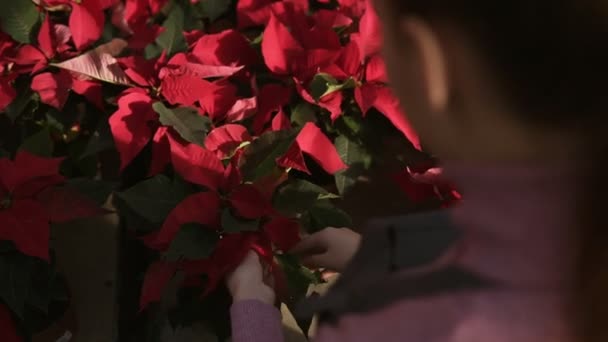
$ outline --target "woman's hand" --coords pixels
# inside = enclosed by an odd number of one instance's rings
[[[228,275],[226,282],[234,302],[248,300],[257,300],[274,306],[276,296],[273,287],[273,280],[268,269],[265,269],[258,255],[254,252],[250,251],[244,260],[232,273]]]
[[[305,238],[289,252],[300,258],[301,262],[306,265],[313,268],[324,268],[339,272],[343,271],[359,248],[361,238],[360,234],[346,228],[327,228]]]
[[[349,229],[327,228],[305,238],[289,252],[300,258],[302,263],[313,268],[324,268],[339,272],[343,270],[353,257],[360,245],[361,235]],[[276,296],[273,288],[274,282],[268,269],[264,267],[258,255],[251,250],[244,260],[227,278],[227,285],[234,301],[253,300],[258,300],[271,305],[275,303]]]

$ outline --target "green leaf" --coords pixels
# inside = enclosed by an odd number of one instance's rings
[[[159,45],[155,43],[152,43],[145,47],[144,52],[144,58],[148,60],[153,59],[158,57],[162,54],[163,50]]]
[[[212,253],[219,239],[219,235],[214,231],[202,225],[194,223],[190,223],[181,226],[180,230],[172,242],[165,256],[169,261],[176,261],[183,258],[190,260],[198,260],[208,258]]]
[[[46,267],[37,262],[37,267],[32,272],[30,295],[28,298],[26,308],[22,322],[24,331],[29,332],[38,332],[47,330],[52,325],[64,316],[68,308],[70,299],[65,278],[60,276],[53,270],[51,265],[46,264]]]
[[[349,191],[358,183],[360,177],[366,174],[367,169],[361,164],[355,163],[345,170],[335,175],[335,183],[338,190],[339,194],[343,197],[347,196]]]
[[[289,297],[287,301],[288,305],[297,303],[304,297],[305,297],[310,285],[316,285],[322,283],[322,280],[318,274],[301,265],[296,257],[288,254],[278,254],[274,256],[285,274],[289,291]]]
[[[352,175],[352,166],[350,168],[335,175],[335,180],[336,186],[340,195],[343,196],[352,188],[357,184],[357,180],[356,175]]]
[[[361,118],[355,118],[351,116],[344,115],[340,117],[340,118],[344,124],[350,131],[352,134],[356,135],[360,133],[361,133],[363,123],[362,122]]]
[[[94,180],[86,178],[74,178],[68,180],[66,186],[75,190],[79,193],[83,195],[92,200],[100,206],[106,203],[110,195],[115,189],[117,184],[113,182],[98,180]]]
[[[105,22],[101,37],[101,42],[106,43],[110,41],[115,37],[119,36],[121,33],[120,29],[119,29],[115,26],[111,20],[110,20],[105,21]]]
[[[208,133],[212,127],[212,123],[209,118],[200,114],[195,108],[187,107],[182,107],[171,109],[167,108],[162,102],[157,102],[153,104],[153,108],[159,115],[161,124],[172,127],[187,141],[204,147],[204,141]]]
[[[315,122],[317,121],[315,108],[311,104],[304,102],[299,102],[292,110],[291,118],[291,122],[299,126],[303,126],[307,123],[311,122]]]
[[[20,89],[18,92],[17,98],[4,110],[9,119],[13,122],[23,113],[31,102],[37,100],[38,94],[32,91],[29,88],[25,89]]]
[[[206,0],[198,2],[202,8],[205,17],[209,18],[210,21],[214,21],[226,13],[230,8],[232,4],[232,0]]]
[[[52,140],[50,135],[50,131],[48,127],[41,128],[41,130],[27,138],[22,144],[21,149],[41,157],[52,157],[54,148],[54,144]]]
[[[343,83],[341,83],[332,76],[328,74],[324,73],[319,73],[313,77],[313,79],[310,84],[310,92],[313,98],[318,101],[323,97],[332,93],[339,91],[356,87],[356,81],[352,78],[350,78]]]
[[[338,84],[338,81],[332,76],[328,74],[321,73],[314,76],[313,79],[310,83],[310,92],[313,98],[318,101],[326,94],[330,86],[334,86]]]
[[[57,117],[54,115],[58,115],[62,114],[55,110],[54,112],[50,111],[45,115],[47,124],[49,127],[60,132],[64,132],[66,126],[63,122],[59,121]]]
[[[119,211],[125,207],[129,209],[139,216],[154,225],[161,226],[164,221],[171,211],[184,199],[191,193],[191,189],[184,183],[180,181],[173,181],[163,174],[144,181],[125,191],[115,195]]]
[[[347,137],[342,135],[337,137],[335,141],[335,145],[338,152],[342,160],[349,165],[359,162],[363,163],[367,161],[368,166],[369,165],[370,159],[363,149],[363,148],[347,138]]]
[[[15,246],[11,241],[5,240],[0,240],[0,254],[2,254],[12,252],[16,250]]]
[[[363,171],[369,168],[371,164],[371,156],[362,147],[343,135],[336,138],[335,143],[336,148],[341,158],[349,167],[349,168],[335,175],[336,185],[340,194],[342,196],[357,183],[357,178],[363,174]]]
[[[63,164],[62,172],[69,178],[81,176],[93,178],[97,176],[99,172],[99,162],[96,156],[81,157],[85,151],[88,142],[84,139],[75,139],[67,147],[67,156]]]
[[[286,254],[276,255],[275,257],[285,275],[289,297],[285,299],[285,303],[291,312],[295,312],[299,303],[307,296],[309,287],[312,285],[317,285],[323,283],[323,280],[318,272],[314,272],[301,265],[296,257]],[[312,323],[312,318],[308,319],[301,319],[297,316],[295,316],[296,322],[304,334],[306,336]]]
[[[307,181],[299,179],[297,179],[278,189],[273,198],[273,204],[276,209],[282,213],[289,216],[307,211],[319,200],[338,198],[338,196],[330,193],[325,189]]]
[[[302,217],[302,224],[308,233],[312,233],[317,232],[328,227],[335,227],[339,228],[346,227],[352,227],[353,223],[349,215],[340,209],[334,207],[329,201],[318,203],[307,211],[307,213]]]
[[[254,181],[262,177],[271,173],[276,167],[276,159],[284,155],[293,143],[297,135],[297,131],[291,130],[284,130],[265,133],[246,147],[244,154],[245,162],[241,170],[246,181]]]
[[[0,256],[0,280],[0,298],[9,308],[13,312],[19,317],[23,319],[26,301],[28,297],[31,283],[30,282],[32,263],[32,259],[18,254]]]
[[[193,3],[188,0],[185,1],[183,0],[179,3],[187,9],[184,12],[185,16],[184,27],[184,31],[187,32],[194,30],[204,30],[205,26],[205,20],[206,16],[204,12],[204,6],[203,2],[199,1]]]
[[[260,223],[260,219],[254,220],[247,220],[235,217],[227,207],[222,213],[221,220],[221,225],[224,232],[229,233],[237,233],[250,231],[258,231]]]
[[[49,306],[52,299],[52,288],[53,284],[56,280],[57,276],[51,265],[43,262],[38,262],[34,265],[36,269],[32,271],[31,286],[27,300],[27,305],[43,314],[48,314]]]
[[[254,38],[250,41],[251,46],[255,48],[256,48],[260,47],[263,40],[263,32],[259,34]]]
[[[26,44],[31,42],[32,31],[38,22],[39,18],[39,13],[34,3],[28,0],[14,0],[10,1],[4,0],[0,2],[0,22],[2,31],[10,35],[15,41]]]
[[[196,7],[192,7],[190,11],[186,11],[186,14],[184,24],[184,30],[187,32],[195,30],[200,31],[204,30],[205,26],[202,16]],[[201,5],[200,2],[195,5]]]
[[[165,31],[159,35],[156,40],[156,43],[160,49],[160,51],[165,50],[168,57],[180,52],[187,50],[187,44],[183,34],[185,17],[183,8],[179,5],[174,5],[163,25]]]
[[[95,130],[91,135],[91,136],[84,151],[80,158],[85,158],[96,154],[105,151],[113,149],[115,145],[109,124],[108,119],[101,119]]]

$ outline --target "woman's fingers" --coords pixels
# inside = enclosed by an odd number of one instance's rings
[[[298,257],[304,265],[314,268],[326,268],[338,271],[342,270],[350,260],[358,248],[360,239],[360,235],[349,229],[331,228],[327,228],[304,239],[289,252]]]
[[[323,235],[324,230],[320,232],[316,233],[302,239],[293,249],[289,251],[292,254],[300,256],[323,253],[327,250],[328,244],[324,234]]]
[[[330,256],[328,253],[324,253],[320,254],[311,254],[300,258],[302,264],[310,268],[324,268],[328,267],[331,263]]]

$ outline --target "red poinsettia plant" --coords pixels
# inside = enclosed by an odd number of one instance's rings
[[[62,159],[41,157],[20,149],[13,160],[7,157],[0,158],[0,240],[3,244],[0,255],[1,273],[4,284],[0,296],[4,304],[0,303],[1,319],[0,325],[6,326],[2,331],[3,337],[11,341],[21,341],[7,309],[11,310],[19,319],[24,319],[30,310],[38,304],[36,297],[42,293],[27,293],[39,282],[50,284],[55,281],[36,272],[51,272],[50,242],[51,234],[50,225],[98,215],[105,212],[94,201],[78,192],[77,188],[66,183],[66,179],[58,172]],[[53,303],[50,295],[38,308],[43,308]]]
[[[19,151],[13,161],[7,158],[0,159],[0,223],[0,240],[11,241],[19,252],[25,255],[49,261],[50,223],[60,223],[80,218],[93,216],[100,213],[100,209],[88,199],[84,198],[74,191],[61,186],[66,179],[58,173],[61,159],[39,157],[26,151]]]
[[[0,6],[0,156],[0,241],[9,241],[17,254],[49,261],[49,224],[98,213],[70,185],[102,202],[108,197],[107,178],[120,182],[112,201],[131,239],[153,251],[141,283],[140,310],[148,311],[160,301],[172,281],[177,283],[181,293],[191,293],[196,300],[207,301],[220,293],[222,280],[252,248],[272,267],[283,299],[288,303],[304,295],[309,284],[320,280],[316,273],[299,265],[287,252],[300,240],[300,234],[332,226],[351,226],[350,217],[336,206],[336,199],[345,195],[361,175],[376,162],[375,148],[382,148],[384,137],[399,137],[414,158],[406,159],[395,180],[414,201],[448,203],[459,197],[448,184],[437,181],[436,172],[390,89],[380,50],[382,38],[378,20],[368,0],[27,0],[4,2]],[[0,327],[9,316],[25,331],[26,320],[1,293],[0,299],[13,313],[0,312]],[[182,318],[186,310],[179,300],[174,314]]]

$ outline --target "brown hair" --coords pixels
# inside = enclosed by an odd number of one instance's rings
[[[580,165],[588,170],[588,190],[580,201],[581,229],[580,282],[575,294],[579,330],[584,342],[608,341],[608,228],[603,226],[604,195],[608,190],[603,173],[608,165],[607,120],[608,98],[606,94],[608,82],[608,3],[598,0],[518,0],[502,1],[480,0],[391,0],[401,15],[415,15],[431,21],[441,21],[466,32],[481,50],[486,60],[496,72],[501,88],[509,99],[520,110],[515,114],[530,123],[547,127],[575,129],[585,137],[587,149],[581,152],[582,160],[589,160],[588,165]]]

